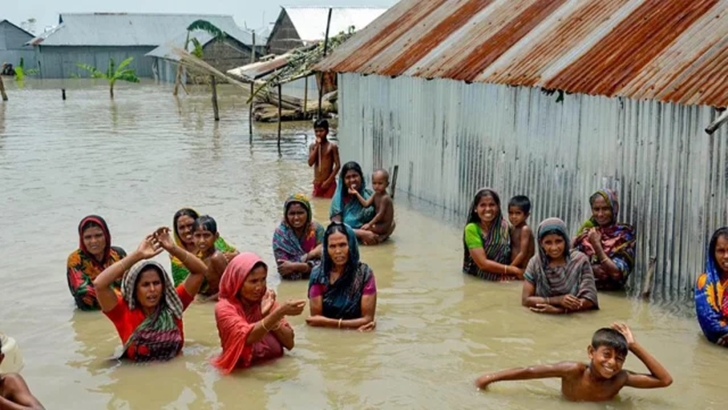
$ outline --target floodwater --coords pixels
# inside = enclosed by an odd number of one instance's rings
[[[368,334],[305,327],[304,316],[291,319],[296,335],[296,348],[275,362],[222,378],[208,360],[220,351],[212,304],[193,304],[185,314],[186,343],[183,356],[166,364],[134,365],[111,360],[121,346],[113,326],[102,314],[75,311],[64,275],[66,256],[77,247],[77,223],[85,214],[97,213],[108,219],[114,244],[132,251],[144,235],[161,225],[170,224],[174,211],[188,205],[217,218],[222,235],[241,250],[257,252],[273,264],[270,240],[282,213],[282,203],[291,192],[310,190],[311,171],[305,164],[307,138],[312,137],[308,124],[287,125],[278,155],[274,125],[256,127],[250,139],[245,102],[231,87],[221,89],[221,122],[213,123],[209,94],[200,89],[175,101],[169,86],[119,84],[113,104],[104,85],[75,80],[26,83],[22,91],[6,79],[10,102],[0,104],[0,211],[4,221],[0,236],[0,330],[17,339],[27,362],[23,372],[32,389],[48,409],[403,409],[725,409],[725,350],[705,343],[688,308],[651,306],[619,296],[602,295],[600,312],[570,316],[539,316],[519,306],[520,285],[486,283],[461,274],[461,225],[456,218],[403,196],[396,198],[398,228],[389,244],[362,250],[362,258],[373,267],[379,289],[376,332]],[[472,386],[479,373],[508,367],[568,360],[586,360],[586,348],[593,330],[617,320],[631,324],[638,340],[665,364],[676,380],[669,389],[646,391],[624,389],[618,401],[607,404],[572,404],[560,399],[558,380],[500,383],[481,393]],[[282,299],[306,297],[306,282],[280,283],[275,272],[268,277]],[[314,201],[316,219],[327,219],[328,201]],[[644,366],[631,355],[625,367],[644,372]],[[61,101],[60,87],[68,88],[68,101]]]

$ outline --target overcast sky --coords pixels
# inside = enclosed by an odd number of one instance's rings
[[[0,20],[6,19],[19,26],[23,21],[34,17],[37,21],[35,28],[37,33],[42,32],[44,27],[56,24],[58,20],[58,14],[64,12],[81,12],[178,13],[223,14],[233,15],[237,23],[242,27],[246,25],[252,29],[261,27],[270,22],[274,22],[280,11],[280,5],[293,6],[357,6],[390,7],[398,0],[261,0],[129,0],[122,2],[112,2],[108,5],[95,0],[2,0],[3,5],[0,9]]]

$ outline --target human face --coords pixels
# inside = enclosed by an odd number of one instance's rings
[[[386,190],[389,184],[388,180],[387,175],[381,172],[378,172],[372,175],[372,186],[374,191],[378,194],[386,194]]]
[[[137,301],[143,308],[150,309],[156,308],[160,301],[164,290],[164,285],[159,273],[156,269],[151,268],[140,273],[135,292]]]
[[[326,129],[322,128],[315,128],[315,136],[318,142],[322,142],[326,139],[328,132]]]
[[[256,303],[261,301],[267,290],[267,267],[264,265],[258,265],[248,274],[242,286],[239,291],[239,296],[244,300],[251,303]]]
[[[511,224],[515,227],[519,227],[524,224],[529,214],[524,213],[521,209],[515,206],[509,206],[509,220]]]
[[[347,263],[349,255],[349,245],[347,236],[340,232],[333,232],[328,238],[327,252],[335,266],[339,267],[343,266]]]
[[[307,212],[305,208],[302,204],[298,203],[292,203],[288,208],[286,214],[287,222],[295,229],[299,229],[303,228],[307,220]]]
[[[345,185],[348,187],[353,188],[358,190],[362,183],[362,179],[360,174],[355,170],[350,170],[346,172],[344,179]]]
[[[563,237],[559,234],[555,233],[551,233],[543,236],[540,243],[546,254],[550,260],[558,260],[563,259],[564,255],[565,245],[565,241]]]
[[[604,197],[598,195],[591,205],[592,209],[592,214],[595,219],[600,226],[607,226],[611,224],[613,217],[612,209],[608,204]]]
[[[96,226],[92,226],[84,230],[82,234],[82,238],[84,245],[89,252],[98,259],[102,259],[106,245],[106,239],[102,229]]]
[[[193,236],[195,245],[199,251],[204,252],[209,250],[214,249],[214,242],[219,238],[219,233],[214,234],[200,225],[194,232]]]
[[[476,207],[475,212],[478,216],[482,222],[490,223],[493,222],[498,214],[498,206],[493,197],[489,195],[481,197]]]
[[[181,241],[186,244],[193,244],[194,242],[192,229],[194,224],[194,220],[192,217],[185,215],[182,216],[177,219],[177,231]]]
[[[597,349],[595,349],[591,346],[589,346],[588,350],[591,361],[591,369],[599,376],[605,379],[610,379],[618,374],[622,369],[626,357],[618,353],[614,348],[606,346],[601,346]]]
[[[728,273],[728,238],[724,236],[719,236],[716,242],[715,253],[714,255],[717,266],[724,274]]]

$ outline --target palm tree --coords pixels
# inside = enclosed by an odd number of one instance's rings
[[[196,20],[187,27],[187,34],[183,50],[184,49],[186,52],[191,41],[195,47],[191,54],[201,59],[203,51],[201,45],[197,39],[193,37],[191,39],[190,35],[193,31],[200,30],[206,32],[216,39],[224,39],[226,35],[224,31],[208,21],[204,20]],[[176,96],[181,82],[182,68],[181,61],[178,65],[175,81],[175,85],[173,95]]]
[[[133,57],[129,57],[120,63],[118,67],[116,67],[113,58],[110,58],[108,67],[105,73],[90,65],[78,63],[76,65],[90,74],[91,78],[104,79],[108,81],[110,89],[110,96],[112,100],[114,97],[114,86],[116,81],[120,80],[129,82],[138,83],[139,79],[133,69],[129,69],[125,68],[132,62]]]

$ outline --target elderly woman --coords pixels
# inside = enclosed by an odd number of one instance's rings
[[[482,188],[476,194],[471,205],[467,222],[464,231],[464,248],[463,273],[491,281],[503,281],[520,280],[523,276],[523,270],[515,266],[511,266],[511,228],[508,222],[502,215],[499,195],[491,188]]]
[[[198,212],[190,208],[183,208],[176,212],[173,218],[174,239],[177,246],[197,255],[198,251],[193,236],[193,227],[195,222],[200,216]],[[177,258],[170,254],[173,282],[176,287],[183,282],[190,273],[183,263]],[[214,244],[216,249],[224,254],[228,260],[238,254],[236,248],[228,244],[222,237],[218,237]],[[206,282],[203,282],[203,289],[206,288]]]
[[[309,283],[310,316],[307,320],[308,326],[355,329],[361,331],[369,331],[375,328],[376,288],[374,274],[368,265],[360,261],[357,239],[353,230],[344,224],[334,222],[327,228],[324,238],[324,253],[321,264],[313,270]]]
[[[695,302],[698,321],[707,339],[711,342],[728,348],[728,294],[726,290],[728,286],[728,227],[722,227],[713,234],[708,249],[705,272],[698,277],[695,289]]]
[[[394,221],[388,233],[384,235],[378,235],[370,231],[360,229],[366,224],[370,222],[375,216],[375,211],[374,207],[364,208],[357,197],[349,193],[349,188],[356,189],[365,201],[374,194],[370,189],[366,188],[363,172],[359,164],[352,161],[345,164],[342,168],[339,176],[339,180],[336,191],[331,203],[330,214],[331,221],[345,223],[353,229],[357,238],[365,245],[372,245],[380,243],[387,239],[392,233],[396,227]]]
[[[634,266],[635,250],[635,230],[631,225],[617,223],[619,210],[619,204],[616,192],[609,189],[604,189],[598,191],[590,197],[592,216],[582,224],[574,241],[574,247],[590,259],[596,280],[597,290],[622,290]]]
[[[294,332],[285,319],[286,316],[297,316],[301,314],[306,303],[305,300],[289,301],[282,305],[278,305],[275,300],[275,293],[267,290],[266,282],[267,276],[267,267],[260,257],[252,253],[242,253],[234,258],[225,270],[220,287],[220,299],[215,308],[215,316],[223,352],[211,362],[226,375],[236,368],[246,368],[261,362],[283,356],[283,348],[290,350],[294,347]]]
[[[277,262],[278,271],[282,279],[293,280],[308,279],[313,268],[320,263],[324,233],[324,227],[317,222],[313,221],[311,207],[306,195],[298,193],[290,196],[286,201],[283,208],[283,219],[274,233],[272,243],[274,255]]]
[[[111,235],[106,221],[101,216],[91,215],[82,219],[78,227],[79,243],[79,248],[70,254],[67,260],[67,282],[72,296],[78,309],[85,310],[99,310],[99,305],[96,298],[96,291],[92,283],[102,271],[126,256],[124,249],[111,245]],[[120,288],[121,282],[113,283],[116,290]]]
[[[534,256],[529,262],[524,275],[525,279],[522,294],[522,304],[535,312],[556,314],[598,309],[597,291],[593,274],[588,258],[581,252],[569,249],[569,240],[565,223],[557,218],[550,218],[543,221],[539,226],[537,235],[539,244],[538,255]]]
[[[195,255],[174,244],[168,228],[160,228],[153,234],[146,237],[132,254],[104,270],[94,281],[100,306],[104,313],[114,324],[123,345],[123,352],[121,357],[140,362],[158,360],[170,360],[181,352],[184,342],[184,337],[182,317],[183,312],[191,303],[201,287],[206,271],[206,264]],[[162,252],[163,249],[180,260],[191,273],[180,286],[174,287],[168,274],[160,264],[149,260]],[[123,276],[122,295],[118,296],[111,288],[111,284]],[[131,269],[125,276],[124,272]]]

